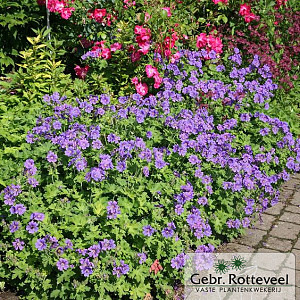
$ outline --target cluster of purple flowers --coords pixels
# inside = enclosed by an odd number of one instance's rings
[[[180,269],[184,267],[186,262],[186,254],[184,253],[180,253],[180,254],[176,256],[177,257],[171,259],[171,264],[172,268],[176,269]]]
[[[159,224],[146,218],[149,225],[143,226],[140,235],[144,240],[164,237],[176,241],[180,240],[181,225],[189,228],[191,240],[196,243],[211,236],[213,220],[209,219],[212,210],[209,204],[219,202],[219,197],[215,190],[221,190],[226,195],[243,199],[239,195],[247,194],[243,208],[225,221],[223,225],[234,229],[250,226],[252,214],[278,202],[279,193],[277,187],[282,180],[288,180],[290,173],[300,171],[300,140],[295,140],[290,132],[288,124],[260,112],[261,106],[268,108],[268,100],[277,87],[273,84],[267,67],[260,65],[259,58],[255,56],[248,68],[240,68],[242,61],[237,49],[230,59],[234,65],[230,72],[231,84],[218,80],[203,80],[203,52],[180,51],[181,59],[176,62],[164,65],[165,75],[162,88],[157,94],[144,97],[138,94],[118,97],[118,104],[113,105],[109,95],[89,96],[85,99],[76,99],[76,103],[71,104],[57,93],[45,96],[44,101],[53,107],[53,116],[38,118],[36,126],[27,135],[28,143],[51,141],[53,148],[44,158],[55,168],[59,158],[63,157],[61,164],[66,158],[69,167],[82,174],[87,183],[99,184],[105,180],[111,180],[125,173],[128,178],[134,168],[134,176],[141,176],[145,181],[156,180],[166,170],[180,183],[169,198],[169,207],[159,202],[153,203],[153,208],[159,208],[164,216],[174,216],[177,221]],[[80,257],[79,264],[82,275],[86,277],[92,274],[99,254],[117,247],[114,240],[105,239],[85,249],[74,249]],[[277,140],[272,147],[257,147],[250,144],[241,146],[237,136],[238,128],[246,128],[250,121],[254,123],[259,139],[271,135]],[[202,97],[218,101],[225,106],[232,105],[239,113],[239,117],[229,116],[219,123],[205,107],[197,107],[196,102]],[[72,240],[66,239],[64,245],[54,237],[46,236],[37,239],[35,246],[38,251],[53,249],[58,257],[73,247]],[[18,217],[26,213],[26,206],[22,204],[15,204],[16,197],[22,192],[21,185],[10,185],[3,190],[5,204],[10,206],[10,213]],[[117,201],[107,201],[107,221],[124,217]],[[31,234],[37,232],[39,223],[44,220],[44,214],[36,212],[31,214],[26,230]],[[25,162],[24,166],[29,185],[36,186],[33,176],[38,172],[33,160],[29,159]],[[119,264],[114,263],[113,274],[118,277],[129,272],[129,266],[121,259]],[[183,252],[171,259],[171,268],[180,269],[185,265],[186,256]],[[60,257],[56,267],[62,272],[70,267],[68,259]],[[160,137],[148,130],[154,119],[156,124],[160,124]],[[13,220],[9,226],[11,234],[21,229],[21,222]],[[214,246],[198,246],[197,253],[211,253]],[[16,250],[22,250],[25,243],[17,238],[13,245]],[[163,188],[155,191],[155,200],[165,198]],[[140,264],[145,263],[148,251],[137,254]],[[124,130],[129,123],[136,126],[136,132],[128,130],[124,139]],[[248,99],[254,99],[252,104],[258,111],[247,111]],[[216,71],[225,72],[225,66],[219,65]],[[204,265],[209,266],[211,262],[204,257],[200,258],[205,261]],[[266,169],[277,170],[269,173]],[[258,79],[252,79],[254,73]]]
[[[39,182],[33,176],[37,173],[37,169],[34,163],[34,160],[32,159],[27,159],[24,164],[25,173],[27,177],[27,181],[30,186],[35,187],[39,185]]]
[[[130,271],[130,268],[128,264],[124,264],[126,263],[122,260],[120,260],[120,264],[118,267],[114,261],[113,274],[116,275],[117,277],[121,277],[119,276],[126,274]]]

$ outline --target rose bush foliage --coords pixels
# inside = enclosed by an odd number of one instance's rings
[[[278,86],[272,82],[269,66],[261,64],[258,55],[244,68],[238,48],[224,61],[217,58],[216,52],[182,50],[173,62],[157,57],[163,73],[161,87],[157,94],[148,93],[143,96],[138,93],[115,96],[111,94],[90,95],[82,99],[69,99],[56,93],[44,96],[47,106],[34,127],[27,135],[27,142],[32,146],[32,156],[24,162],[24,172],[2,191],[3,238],[1,245],[3,260],[1,276],[21,288],[29,299],[117,299],[140,299],[150,292],[159,300],[171,296],[172,287],[180,282],[185,261],[185,252],[211,252],[225,239],[230,239],[249,226],[259,213],[278,202],[280,184],[289,179],[289,174],[300,170],[300,140],[293,137],[286,122],[268,116],[269,102]]]

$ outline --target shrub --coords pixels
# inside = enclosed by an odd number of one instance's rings
[[[222,241],[234,236],[250,225],[255,216],[278,201],[280,183],[289,178],[289,173],[300,170],[300,140],[295,140],[289,130],[288,124],[265,114],[269,101],[277,87],[272,81],[268,66],[262,65],[257,55],[247,68],[242,68],[240,52],[236,50],[227,60],[234,65],[227,70],[213,51],[180,51],[180,58],[171,63],[160,59],[164,75],[161,90],[155,95],[134,94],[115,98],[109,94],[91,95],[74,101],[56,93],[43,97],[48,106],[27,137],[27,141],[32,147],[32,156],[24,162],[24,171],[2,191],[4,204],[1,208],[4,229],[1,254],[5,263],[0,275],[19,288],[31,299],[112,299],[121,298],[140,299],[150,292],[158,299],[166,299],[175,283],[182,279],[182,269],[187,251],[210,252]]]

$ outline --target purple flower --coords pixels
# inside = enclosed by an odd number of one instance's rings
[[[34,222],[35,221],[30,221],[26,227],[26,230],[31,234],[32,234],[38,231],[38,223]]]
[[[200,197],[197,202],[199,203],[197,204],[203,205],[207,205],[208,201],[208,199],[204,196],[202,197]]]
[[[151,131],[147,131],[146,136],[149,140],[152,136],[152,132]]]
[[[250,222],[249,218],[245,218],[242,220],[242,224],[243,228],[248,228],[250,226]]]
[[[26,207],[22,204],[16,204],[16,205],[11,207],[10,210],[11,214],[15,214],[22,215],[25,213],[26,209]]]
[[[47,155],[47,161],[53,163],[57,162],[58,157],[57,156],[54,152],[50,151],[49,151]]]
[[[152,236],[155,231],[156,230],[149,225],[147,225],[143,227],[143,234],[146,236]]]
[[[46,240],[43,238],[41,239],[37,239],[37,243],[36,241],[35,246],[37,249],[37,250],[42,251],[47,248]]]
[[[16,249],[14,250],[19,250],[21,251],[24,247],[24,243],[25,245],[24,241],[21,240],[17,238],[18,239],[14,239],[16,240],[12,243],[14,248]]]
[[[139,260],[139,264],[141,264],[145,262],[147,258],[147,255],[144,253],[138,253],[137,255],[140,259]]]
[[[24,164],[24,167],[27,169],[32,169],[30,168],[34,167],[34,160],[32,159],[27,159]]]
[[[123,260],[120,260],[120,265],[118,266],[116,266],[116,263],[114,263],[115,267],[114,265],[113,271],[113,275],[117,275],[117,277],[121,277],[119,276],[124,275],[128,273],[130,269],[128,264],[125,264]]]
[[[30,186],[35,187],[39,185],[39,182],[33,177],[29,177],[27,181],[29,185],[32,185]]]
[[[184,209],[182,205],[181,204],[177,204],[176,206],[175,204],[175,212],[177,215],[181,215],[184,211]]]
[[[58,269],[58,270],[62,271],[66,270],[70,267],[69,265],[69,261],[67,259],[61,258],[57,261],[56,265]]]
[[[120,214],[121,213],[117,201],[109,201],[107,207],[107,218],[110,219],[116,219],[118,214]]]
[[[53,124],[53,128],[57,130],[61,129],[61,123],[59,121],[55,121]]]
[[[103,94],[101,95],[100,96],[100,102],[104,105],[108,105],[110,102],[110,97],[108,95],[104,94]]]
[[[166,238],[172,237],[174,234],[174,230],[170,227],[165,227],[162,231],[162,235]]]
[[[102,142],[99,140],[97,139],[93,141],[92,144],[92,148],[97,149],[101,149],[103,146]]]
[[[189,158],[189,162],[193,165],[200,163],[200,162],[199,158],[195,155],[191,155]]]
[[[42,221],[44,220],[45,216],[43,213],[35,212],[31,214],[30,218],[31,220]]]
[[[147,178],[149,175],[149,169],[146,165],[143,169],[143,173]]]
[[[18,231],[20,227],[20,223],[17,221],[13,221],[10,225],[10,232],[13,233],[17,231],[17,229]]]
[[[76,169],[79,171],[83,171],[87,165],[87,163],[85,159],[80,159],[82,160],[78,160],[75,164]]]
[[[264,136],[269,135],[267,134],[271,131],[270,130],[269,128],[264,128],[259,131],[262,136]]]
[[[126,169],[126,161],[119,161],[117,164],[116,169],[120,172],[124,172]]]
[[[113,249],[116,247],[114,240],[110,239],[111,240],[105,239],[103,241],[99,242],[100,246],[101,246],[101,250],[105,251]]]
[[[185,264],[186,260],[186,255],[184,253],[180,253],[180,254],[176,256],[176,257],[171,260],[171,264],[172,268],[177,269],[183,268]]]
[[[81,266],[80,264],[81,273],[86,277],[87,277],[93,273],[94,264],[91,262],[90,262],[88,258],[84,259],[80,259],[80,262]]]
[[[100,168],[92,168],[90,174],[91,178],[95,181],[101,181],[105,179],[105,171]]]
[[[65,246],[66,244],[65,248],[68,249],[73,249],[73,244],[71,240],[69,239],[65,239]]]
[[[92,246],[88,248],[88,256],[91,257],[95,258],[98,257],[99,254],[101,249],[100,250],[100,245],[98,244],[94,245],[92,245]]]
[[[167,164],[166,162],[161,159],[155,161],[155,166],[157,169],[161,169],[165,167]]]

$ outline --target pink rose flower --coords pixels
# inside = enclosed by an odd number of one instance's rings
[[[138,78],[137,77],[133,77],[131,80],[132,84],[136,84],[134,85],[138,84]]]
[[[121,49],[122,48],[122,44],[118,43],[115,43],[111,45],[110,48],[112,52],[114,52]]]
[[[197,48],[204,48],[202,47],[206,46],[207,42],[207,37],[205,33],[201,33],[198,37],[197,35],[197,40],[196,44]]]
[[[172,16],[170,7],[163,7],[162,9],[166,11],[167,12],[167,16],[170,17]]]
[[[240,5],[239,15],[240,14],[241,16],[245,16],[249,14],[250,14],[251,10],[251,6],[247,4],[244,4]]]
[[[148,87],[146,83],[139,83],[135,86],[136,88],[137,93],[141,95],[141,96],[145,96],[148,92]]]
[[[111,52],[109,48],[106,48],[102,49],[101,57],[105,59],[110,59],[111,57]]]
[[[75,8],[74,7],[70,7],[68,8],[63,8],[60,13],[61,17],[64,19],[69,19],[71,16],[73,11],[75,11]]]
[[[77,76],[81,79],[85,79],[86,76],[89,69],[89,66],[88,65],[84,67],[80,67],[79,65],[76,65],[74,69],[75,71],[76,76]]]
[[[148,78],[150,78],[158,74],[157,68],[156,68],[151,65],[146,65],[145,70]]]

